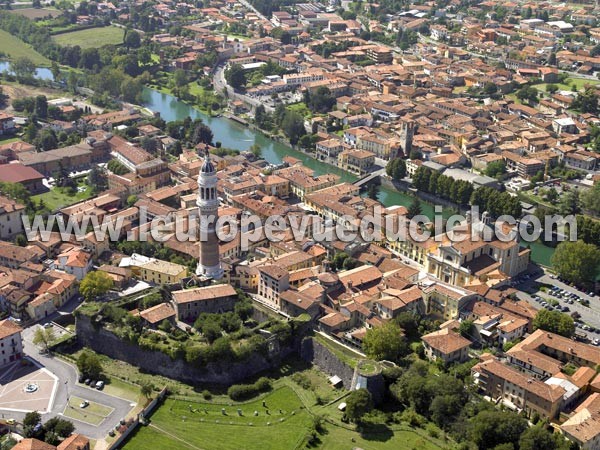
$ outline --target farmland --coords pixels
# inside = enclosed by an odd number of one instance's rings
[[[98,48],[107,45],[120,45],[123,41],[124,30],[120,28],[112,26],[106,26],[108,27],[93,28],[63,33],[53,36],[53,40],[62,46],[72,46],[79,45],[82,49],[89,48]]]
[[[21,57],[26,57],[32,60],[38,66],[50,66],[50,61],[19,39],[0,29],[0,53],[6,55],[11,59],[15,59]]]

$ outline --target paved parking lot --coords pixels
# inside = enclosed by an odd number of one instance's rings
[[[527,279],[521,279],[521,282],[515,284],[515,288],[518,289],[517,295],[520,299],[525,300],[538,309],[543,308],[543,301],[550,303],[550,300],[557,301],[561,311],[572,316],[574,312],[580,316],[577,320],[578,330],[587,334],[590,340],[600,339],[600,297],[597,295],[589,295],[589,292],[584,292],[561,281],[547,273],[542,273],[530,277]],[[560,290],[560,295],[551,295],[547,292],[539,291],[539,287],[543,285],[554,287],[554,291]],[[552,308],[554,310],[559,310],[556,308]],[[547,305],[546,309],[550,309]]]

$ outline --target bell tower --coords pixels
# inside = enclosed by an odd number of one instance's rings
[[[198,177],[198,183],[199,189],[196,203],[198,207],[199,217],[200,242],[199,251],[199,262],[195,273],[200,276],[206,276],[218,280],[223,276],[223,270],[220,263],[218,238],[216,232],[216,222],[218,218],[218,210],[219,202],[217,194],[217,175],[216,168],[210,160],[210,156],[207,145],[205,149],[204,162],[200,170]]]

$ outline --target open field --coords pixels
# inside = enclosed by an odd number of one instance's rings
[[[89,405],[85,408],[81,408],[80,405],[84,399],[76,396],[71,396],[68,403],[63,412],[64,416],[68,417],[95,425],[100,424],[106,417],[112,413],[113,409],[107,406],[93,402],[89,402]]]
[[[24,16],[31,20],[50,17],[55,17],[60,16],[61,12],[55,9],[35,8],[24,8],[20,9],[15,9],[11,10],[12,13]]]
[[[596,85],[600,83],[600,80],[593,80],[577,78],[569,78],[563,83],[546,83],[538,84],[534,85],[535,88],[546,93],[548,84],[553,84],[557,86],[559,90],[570,91],[574,91],[574,87],[578,91],[582,89],[587,85]]]
[[[139,428],[122,448],[128,450],[146,449],[148,441],[164,450],[189,449],[218,450],[225,449],[290,450],[303,447],[305,438],[312,425],[312,414],[303,404],[294,389],[280,382],[280,387],[258,399],[244,403],[195,402],[188,400],[167,399],[150,418],[150,425]],[[425,436],[421,430],[413,430],[406,426],[398,426],[393,429],[383,426],[375,431],[360,433],[353,430],[351,426],[340,426],[329,421],[313,448],[346,450],[355,447],[377,450],[411,448],[428,450],[442,448],[441,442]],[[316,408],[315,413],[329,412],[335,405],[328,408]],[[238,415],[239,408],[242,415]],[[224,407],[226,415],[222,412]]]
[[[15,59],[21,57],[27,57],[33,61],[38,66],[46,65],[46,66],[50,65],[50,61],[19,39],[13,36],[4,30],[0,30],[0,52],[9,56],[10,59]]]
[[[267,407],[263,407],[263,400],[257,400],[246,403],[235,404],[231,406],[212,403],[200,403],[169,399],[151,416],[151,425],[139,429],[123,448],[127,449],[146,449],[149,442],[160,443],[159,448],[163,449],[200,448],[207,450],[247,449],[268,450],[293,449],[302,441],[311,422],[310,414],[302,408],[300,400],[289,387],[282,387],[263,398]],[[238,415],[237,409],[242,410],[242,416]],[[227,415],[222,414],[223,407]]]
[[[120,28],[112,26],[106,26],[108,27],[93,28],[54,35],[52,39],[60,45],[65,46],[70,46],[79,45],[82,49],[89,48],[98,48],[107,45],[120,45],[123,41],[124,30]]]

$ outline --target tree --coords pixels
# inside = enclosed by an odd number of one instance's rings
[[[498,161],[494,161],[489,163],[486,168],[485,172],[487,176],[495,178],[498,178],[505,173],[506,173],[506,166],[504,162],[505,161],[500,160]]]
[[[33,344],[37,346],[42,344],[47,352],[49,351],[49,347],[56,338],[53,327],[48,328],[38,327],[34,333]]]
[[[575,189],[571,189],[568,191],[563,193],[559,201],[558,206],[558,210],[559,214],[565,215],[574,214],[579,211],[579,191]]]
[[[559,87],[555,84],[549,84],[546,86],[546,90],[549,94],[553,94],[556,93],[559,89]]]
[[[311,111],[318,113],[327,113],[332,109],[336,102],[336,98],[331,93],[330,89],[325,86],[321,86],[312,94],[308,94],[308,100],[307,105]]]
[[[373,409],[373,404],[371,395],[369,391],[363,388],[350,392],[350,394],[346,397],[346,409],[344,414],[346,418],[354,422],[359,422],[364,415]]]
[[[87,180],[87,184],[92,187],[92,191],[96,194],[103,191],[108,187],[108,183],[107,176],[104,170],[96,166],[93,166],[88,175]]]
[[[35,105],[34,112],[36,116],[42,119],[43,119],[47,118],[48,114],[48,105],[46,96],[42,95],[38,95],[35,99]]]
[[[391,177],[395,181],[399,181],[403,179],[406,175],[406,164],[404,160],[400,158],[394,158],[389,161],[386,166],[386,174]]]
[[[598,272],[598,267],[600,263],[600,250],[593,244],[587,244],[580,240],[573,242],[567,241],[559,243],[551,259],[553,266],[559,275],[569,281],[578,284],[586,282],[592,282],[595,278]]]
[[[596,114],[600,111],[599,106],[599,97],[595,90],[587,87],[584,91],[579,93],[573,102],[572,107],[584,113]]]
[[[137,196],[132,194],[133,195],[128,196],[126,202],[128,207],[132,207],[138,201],[138,197]]]
[[[557,57],[555,52],[551,52],[548,59],[548,65],[552,66],[556,66],[557,62]]]
[[[124,36],[124,45],[128,48],[126,49],[135,48],[139,48],[141,44],[141,40],[140,36],[138,32],[134,30],[127,30]]]
[[[595,215],[600,215],[600,183],[596,183],[592,188],[584,192],[581,196],[581,203],[584,209],[590,212]]]
[[[143,382],[140,387],[140,391],[143,396],[148,400],[151,396],[153,392],[154,388],[153,384],[148,382]]]
[[[27,412],[23,420],[23,428],[24,434],[26,438],[38,438],[42,437],[43,430],[41,428],[41,414],[36,411]]]
[[[419,322],[419,316],[413,313],[407,312],[401,312],[393,319],[399,326],[403,331],[406,336],[410,338],[415,338],[419,336],[419,330],[418,332]]]
[[[80,355],[77,360],[77,367],[79,371],[84,377],[92,379],[98,379],[102,377],[103,370],[99,359],[97,355],[87,351],[83,351]]]
[[[393,362],[399,361],[399,359],[408,354],[410,349],[403,335],[402,329],[395,322],[389,322],[379,326],[368,330],[363,341],[363,348],[368,357],[377,360],[389,360]]]
[[[555,436],[542,426],[534,426],[524,431],[519,441],[519,450],[555,450],[559,448],[559,445]]]
[[[464,337],[468,339],[472,339],[473,329],[473,321],[469,320],[463,320],[460,324],[459,329],[459,333]]]
[[[479,449],[484,450],[491,449],[501,444],[510,443],[517,445],[521,435],[527,428],[527,421],[522,417],[512,412],[505,412],[494,410],[485,410],[480,412],[471,419],[468,433],[470,440],[476,444]]]
[[[418,197],[414,197],[411,203],[408,208],[407,212],[407,216],[410,220],[422,213],[422,210],[421,203]]]
[[[82,280],[80,284],[79,290],[86,300],[90,301],[107,293],[113,286],[113,280],[105,272],[99,271],[91,271]]]
[[[537,101],[538,97],[538,93],[537,89],[531,86],[525,86],[518,90],[515,96],[520,100],[524,102],[533,103]]]
[[[246,81],[246,75],[243,68],[240,64],[233,64],[226,69],[224,75],[227,83],[235,89],[239,89],[246,86],[247,79]]]
[[[378,186],[374,183],[370,183],[367,190],[367,195],[370,199],[377,200],[378,198],[379,190]]]
[[[187,79],[187,75],[185,71],[181,69],[177,69],[174,73],[173,78],[174,84],[176,88],[180,88],[187,84],[188,80]]]
[[[304,127],[304,119],[298,112],[294,111],[286,111],[284,115],[281,127],[286,135],[289,139],[292,145],[296,145],[301,136],[307,133]]]
[[[549,311],[545,309],[540,309],[533,321],[534,329],[540,329],[561,335],[567,337],[571,337],[575,331],[575,327],[573,319],[568,315],[555,311]]]
[[[195,145],[202,143],[208,144],[212,143],[213,137],[213,133],[211,129],[206,125],[200,121],[195,125],[193,130],[191,138],[191,142]]]
[[[15,75],[18,81],[24,83],[29,82],[33,79],[36,69],[34,62],[30,59],[26,57],[19,57],[14,60],[11,64],[11,68]]]

